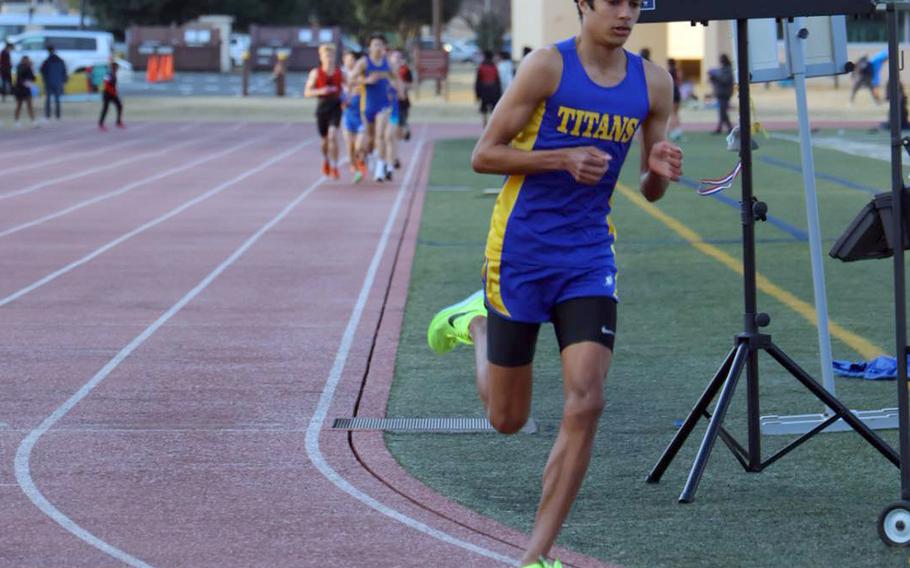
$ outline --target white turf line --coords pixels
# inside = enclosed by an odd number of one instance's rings
[[[164,214],[109,242],[90,253],[56,271],[49,274],[26,287],[0,300],[0,308],[33,291],[49,283],[63,275],[87,263],[124,242],[178,215],[184,211],[220,193],[226,189],[280,161],[315,141],[315,137],[305,142],[299,144],[271,159],[259,166],[192,199]]]
[[[63,147],[81,143],[82,144],[86,143],[87,136],[96,135],[94,131],[81,130],[71,131],[69,134],[57,139],[51,143],[38,146],[31,146],[27,149],[10,152],[7,152],[0,149],[0,159],[12,158],[24,155],[29,155],[33,156],[46,151],[58,151]],[[142,123],[135,127],[131,127],[128,132],[132,134],[149,128],[153,123]],[[109,146],[112,148],[116,146]]]
[[[82,158],[87,158],[100,155],[124,148],[130,147],[141,143],[149,141],[149,138],[139,138],[121,143],[107,144],[100,148],[73,153],[61,153],[58,148],[49,148],[45,151],[57,154],[57,157],[43,161],[31,162],[14,167],[7,167],[3,169],[4,175],[9,174],[36,169]],[[152,140],[156,140],[164,139],[167,135],[154,137]],[[90,146],[90,140],[82,140],[84,146]]]
[[[131,183],[111,192],[88,199],[66,208],[31,221],[0,231],[0,238],[6,237],[26,229],[66,215],[83,208],[111,198],[125,194],[137,188],[187,170],[213,160],[220,158],[275,135],[275,133],[286,128],[287,124],[281,129],[275,132],[268,133],[222,151],[193,161],[140,180]],[[188,145],[203,142],[209,139],[224,136],[242,128],[245,123],[240,123],[226,131],[192,140],[170,147],[171,150]]]
[[[510,565],[515,565],[517,560],[465,541],[429,526],[388,506],[355,487],[332,468],[324,458],[319,445],[319,438],[348,358],[352,344],[383,256],[405,195],[425,144],[425,131],[412,158],[405,178],[399,188],[397,196],[376,249],[352,314],[349,320],[316,410],[309,424],[306,435],[306,450],[311,461],[326,478],[337,487],[362,503],[396,521],[436,539],[491,559]]]
[[[0,200],[31,193],[62,182],[81,178],[92,174],[110,170],[120,166],[128,164],[166,153],[172,150],[175,146],[168,146],[163,149],[147,153],[124,159],[101,166],[95,167],[72,174],[40,182],[16,191],[0,194]],[[183,132],[195,126],[196,125],[191,123],[186,125],[174,132],[178,133]],[[146,138],[124,143],[120,147],[131,145],[147,140]],[[161,141],[165,137],[157,137]],[[105,151],[110,150],[106,148]]]
[[[118,367],[121,362],[137,349],[162,326],[205,289],[219,276],[233,264],[267,232],[283,219],[326,180],[323,176],[298,196],[276,216],[262,227],[180,300],[128,344],[84,385],[49,416],[19,444],[15,458],[15,472],[17,482],[24,493],[36,507],[66,530],[84,542],[112,557],[136,568],[152,568],[149,564],[105,542],[80,526],[54,506],[38,489],[31,476],[29,460],[32,450],[41,437],[58,422]],[[222,186],[232,185],[263,170],[295,153],[311,142],[299,144]]]

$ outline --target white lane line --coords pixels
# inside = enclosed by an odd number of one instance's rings
[[[7,152],[0,149],[0,159],[13,158],[24,155],[34,156],[46,151],[59,151],[65,147],[77,144],[86,144],[88,136],[97,136],[96,131],[87,129],[72,132],[68,135],[57,139],[51,143],[11,152]],[[129,133],[133,134],[149,128],[152,123],[144,123],[130,128]],[[109,146],[112,148],[116,146]]]
[[[407,526],[446,543],[465,549],[471,552],[513,566],[517,560],[465,541],[429,526],[390,507],[355,487],[334,470],[326,461],[320,449],[319,438],[348,358],[354,338],[403,200],[411,181],[415,166],[419,161],[425,143],[422,136],[402,183],[369,267],[357,301],[349,320],[316,410],[309,424],[306,435],[306,452],[311,461],[324,476],[339,489],[375,510]]]
[[[152,568],[149,564],[107,543],[80,526],[54,506],[39,490],[32,479],[29,462],[31,453],[38,440],[114,371],[123,361],[192,300],[205,290],[209,285],[234,263],[266,233],[293,211],[300,203],[327,180],[323,177],[310,186],[245,242],[188,293],[128,344],[81,388],[49,416],[19,444],[15,458],[15,472],[17,482],[22,490],[35,506],[66,530],[84,542],[129,565],[138,568]],[[247,173],[244,177],[248,177],[289,156],[305,144],[301,144]]]
[[[39,190],[62,182],[69,181],[97,173],[110,170],[127,164],[146,159],[169,152],[175,147],[172,145],[156,151],[142,154],[100,166],[81,171],[76,173],[40,182],[16,191],[0,194],[0,200],[18,196],[34,192]],[[194,127],[196,124],[187,124],[176,131],[176,133],[181,133]],[[144,141],[143,139],[133,141],[125,143],[119,147],[132,145]],[[102,150],[106,152],[112,149],[106,148]],[[165,138],[160,137],[159,142]],[[187,144],[185,142],[180,145]]]
[[[58,152],[57,157],[42,161],[30,161],[24,164],[13,167],[7,167],[3,169],[4,174],[9,174],[41,168],[58,164],[78,159],[91,157],[101,155],[149,141],[149,138],[136,138],[136,139],[124,142],[107,145],[91,150],[73,153],[59,153],[54,147],[45,151],[50,152]],[[83,147],[90,145],[88,140],[82,140]],[[165,139],[164,135],[156,138]],[[31,155],[38,155],[36,152]]]
[[[304,147],[313,143],[314,139],[298,144],[257,167],[190,200],[166,213],[111,241],[79,259],[53,272],[12,294],[0,300],[0,308],[49,283],[63,275],[85,264],[126,241],[172,218],[186,210],[202,202],[232,186],[256,174],[295,153]]]
[[[24,230],[63,216],[78,210],[111,198],[125,194],[137,188],[184,171],[224,156],[261,141],[274,135],[270,133],[258,137],[215,154],[195,160],[183,165],[134,182],[108,193],[85,200],[69,207],[28,222],[0,231],[0,239]],[[234,126],[227,131],[188,141],[171,147],[171,150],[184,146],[201,142],[226,135],[242,128],[245,124],[241,123]]]

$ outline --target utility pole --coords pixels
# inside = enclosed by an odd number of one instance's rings
[[[442,49],[442,0],[433,0],[432,7],[432,16],[433,22],[432,22],[434,41],[435,41],[434,48],[438,50]]]
[[[434,49],[438,51],[442,50],[442,0],[433,0],[432,5],[432,10],[434,45]],[[436,95],[439,96],[442,92],[442,83],[440,79],[436,79]]]

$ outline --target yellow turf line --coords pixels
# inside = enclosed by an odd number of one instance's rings
[[[676,219],[668,215],[647,200],[637,192],[622,184],[616,184],[621,194],[647,213],[679,235],[698,251],[716,260],[741,276],[743,275],[742,262],[718,248],[705,242],[700,235]],[[773,283],[761,273],[757,273],[757,283],[758,289],[778,300],[807,320],[813,327],[817,326],[816,315],[814,307]],[[829,329],[832,335],[853,349],[865,359],[870,360],[886,352],[868,340],[847,330],[833,320],[829,320]]]

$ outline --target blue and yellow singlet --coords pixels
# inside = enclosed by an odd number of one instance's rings
[[[577,53],[576,42],[573,38],[556,44],[562,57],[563,69],[560,85],[554,94],[541,103],[524,129],[512,142],[512,147],[527,151],[589,146],[595,146],[612,157],[608,171],[599,184],[592,186],[580,184],[566,171],[508,177],[496,203],[486,246],[487,302],[503,314],[509,314],[499,291],[500,266],[509,264],[589,270],[597,268],[616,270],[614,248],[616,233],[610,219],[612,197],[618,177],[636,133],[651,110],[643,60],[626,50],[626,76],[616,87],[602,87],[588,76]]]

